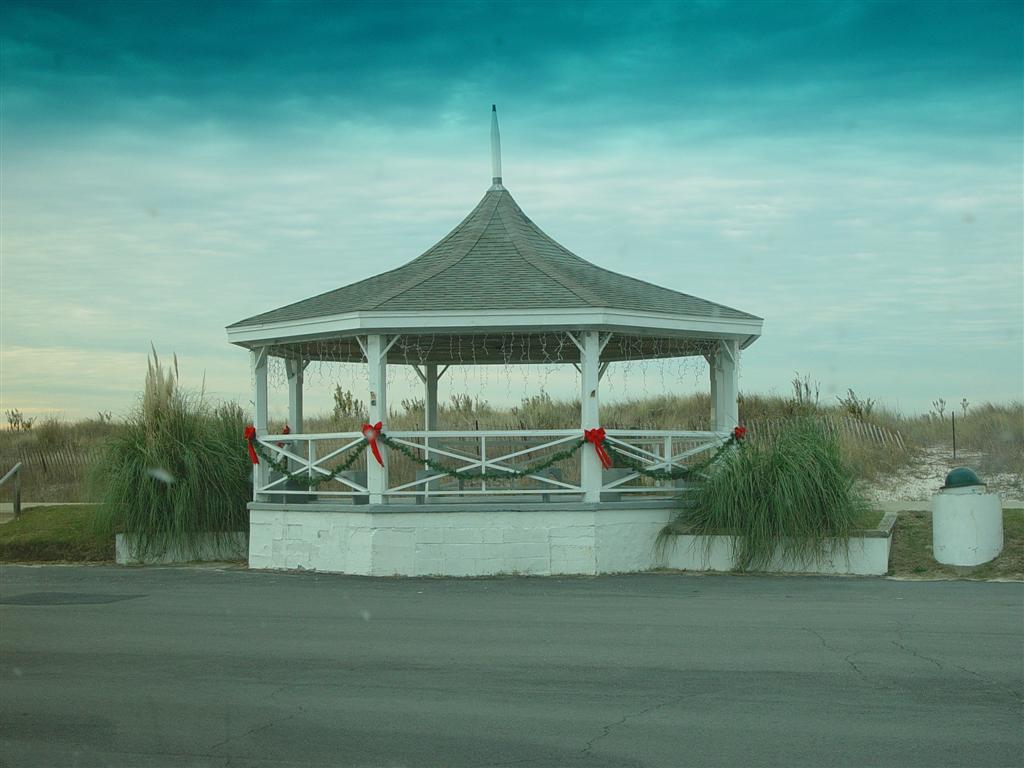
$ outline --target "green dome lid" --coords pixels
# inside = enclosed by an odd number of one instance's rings
[[[966,467],[959,467],[952,470],[947,474],[943,488],[953,488],[983,485],[982,482],[974,471]]]

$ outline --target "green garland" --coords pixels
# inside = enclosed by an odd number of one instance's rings
[[[588,441],[582,438],[571,444],[569,448],[552,454],[543,461],[520,470],[496,466],[492,468],[495,474],[486,474],[480,470],[462,470],[441,464],[427,457],[418,456],[407,446],[380,433],[377,439],[393,450],[404,455],[417,464],[423,464],[442,475],[466,479],[489,479],[522,478],[539,473],[575,455]],[[603,445],[618,455],[621,463],[642,475],[657,480],[689,479],[705,470],[722,456],[731,446],[741,444],[741,440],[732,434],[711,457],[697,464],[669,469],[649,469],[620,448],[604,440]],[[364,441],[342,462],[325,474],[309,475],[308,470],[290,471],[286,462],[274,458],[257,440],[254,445],[256,451],[269,467],[284,476],[287,484],[297,482],[311,488],[335,479],[355,463],[370,444]]]
[[[482,471],[468,471],[446,466],[431,459],[418,456],[407,446],[391,439],[381,433],[377,438],[390,448],[406,456],[416,463],[424,464],[431,469],[441,474],[455,478],[488,479],[520,478],[535,474],[548,468],[559,462],[572,457],[587,442],[582,438],[572,444],[571,448],[552,454],[546,460],[522,469],[513,469],[495,466],[493,470],[503,474],[486,474]]]
[[[716,461],[733,445],[741,444],[741,440],[734,436],[730,436],[718,449],[713,455],[700,463],[669,469],[648,469],[617,446],[604,442],[605,447],[618,454],[621,462],[631,469],[646,477],[659,480],[689,479],[705,470]]]
[[[323,483],[336,479],[338,475],[353,465],[368,447],[368,443],[364,441],[354,449],[350,455],[341,463],[333,468],[328,474],[318,474],[314,476],[309,475],[307,470],[300,470],[296,472],[291,472],[288,467],[287,462],[278,460],[266,451],[264,445],[254,440],[254,447],[261,459],[265,460],[268,466],[285,477],[286,482],[285,487],[289,484],[297,482],[310,488],[317,487]]]

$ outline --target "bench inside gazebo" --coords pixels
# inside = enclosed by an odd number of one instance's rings
[[[502,183],[496,115],[492,109],[492,184],[474,210],[435,246],[404,266],[228,326],[229,341],[250,350],[253,381],[254,500],[250,505],[250,566],[266,568],[309,569],[378,575],[479,575],[499,573],[589,573],[642,570],[658,566],[654,543],[688,477],[729,441],[737,422],[739,352],[761,336],[762,320],[753,315],[600,268],[571,253],[539,229],[521,210]],[[447,430],[438,428],[438,380],[453,366],[490,365],[512,370],[519,364],[559,364],[576,368],[580,390],[580,428],[561,430]],[[601,429],[600,392],[604,372],[617,361],[694,357],[706,359],[710,372],[711,430]],[[354,432],[308,433],[303,430],[303,381],[305,368],[314,361],[366,364],[369,424]],[[422,430],[389,430],[387,366],[410,366],[423,384],[425,416]],[[287,374],[290,434],[268,433],[268,359],[282,358]]]

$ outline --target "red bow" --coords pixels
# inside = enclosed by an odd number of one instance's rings
[[[732,437],[738,441],[743,439],[747,431],[745,427],[741,426],[738,426],[733,429]]]
[[[282,430],[282,434],[290,434],[290,429],[289,424],[285,423]],[[277,443],[277,446],[283,448],[285,443],[281,442]]]
[[[600,427],[592,429],[585,430],[584,434],[586,441],[591,442],[595,447],[596,452],[603,468],[608,470],[612,465],[612,461],[603,444],[605,437],[605,429]]]
[[[378,421],[375,425],[364,424],[361,431],[364,437],[368,442],[375,459],[382,468],[384,465],[377,443],[377,437],[381,434],[382,422]]]
[[[256,436],[256,428],[252,425],[248,425],[244,431],[244,436],[247,441],[249,454],[251,460],[253,465],[260,464],[254,446],[254,440]]]

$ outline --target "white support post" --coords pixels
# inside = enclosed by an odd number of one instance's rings
[[[716,365],[717,355],[714,351],[704,355],[709,367],[710,403],[710,427],[712,431],[717,430],[716,407],[717,380],[716,375]]]
[[[428,432],[437,430],[438,426],[437,416],[438,412],[438,366],[434,364],[426,364],[424,374],[425,398],[424,397],[425,428]],[[430,438],[424,438],[425,448],[430,449]],[[425,450],[424,457],[430,458],[429,450]]]
[[[365,348],[369,373],[369,423],[385,422],[383,429],[387,429],[386,423],[388,415],[386,385],[387,347],[384,337],[379,334],[371,334],[366,337]],[[387,449],[381,450],[384,467],[379,466],[371,452],[367,452],[367,477],[369,493],[369,501],[371,505],[383,503],[388,484],[388,474],[387,470],[388,458]]]
[[[599,413],[599,394],[600,344],[598,331],[586,331],[581,334],[581,429],[591,429],[600,426]],[[581,450],[581,485],[584,490],[584,502],[599,502],[601,497],[601,487],[603,483],[602,468],[599,458],[592,445],[588,443]]]
[[[267,354],[266,348],[256,348],[251,350],[250,355],[251,368],[253,377],[253,405],[252,422],[258,436],[267,434],[268,416],[268,401]],[[256,490],[266,484],[266,468],[263,461],[254,466],[253,480],[254,484],[254,500],[258,499]]]
[[[288,422],[292,432],[297,433],[303,433],[303,384],[306,361],[299,359],[295,360],[287,359],[286,368],[288,384],[289,408]]]
[[[711,367],[711,394],[714,430],[721,432],[730,432],[739,422],[738,406],[738,393],[739,345],[737,341],[721,339],[718,343]]]

